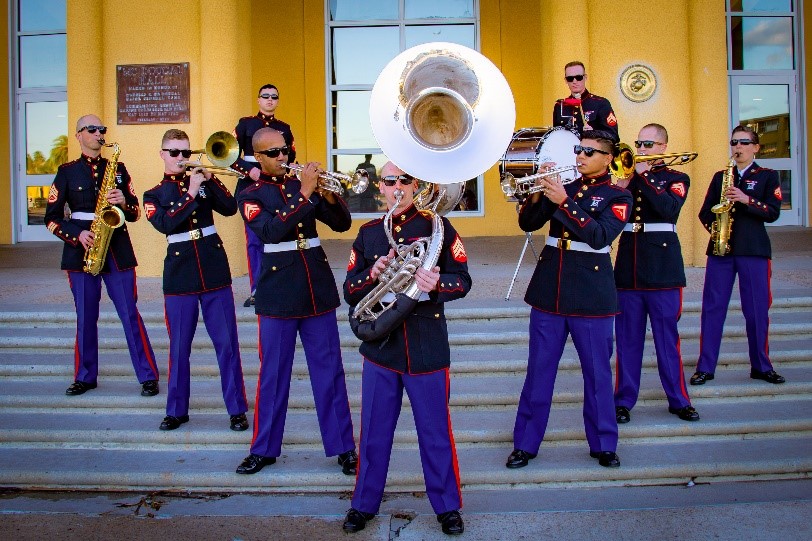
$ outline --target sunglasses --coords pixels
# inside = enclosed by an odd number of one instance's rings
[[[280,95],[276,94],[272,94],[264,93],[259,95],[259,97],[263,99],[269,99],[278,100]]]
[[[285,156],[289,155],[290,150],[288,146],[282,146],[284,147],[272,148],[261,151],[255,151],[255,153],[264,155],[270,158],[277,158],[281,154]]]
[[[391,175],[389,176],[385,176],[381,179],[385,185],[390,187],[394,186],[399,180],[402,186],[407,186],[411,184],[414,179],[411,175]]]
[[[730,146],[735,146],[738,144],[745,146],[747,146],[755,143],[753,140],[749,139],[731,139],[730,142]]]
[[[605,155],[609,155],[610,153],[602,150],[591,147],[586,147],[579,145],[574,145],[574,153],[577,155],[581,153],[585,154],[586,157],[592,157],[595,152]]]
[[[89,125],[83,127],[79,129],[77,133],[87,130],[86,131],[91,134],[95,134],[97,130],[101,135],[106,134],[107,130],[107,126],[101,126]]]
[[[640,141],[639,140],[634,142],[635,147],[639,149],[642,147],[649,149],[653,148],[654,145],[663,144],[655,141],[648,140]]]
[[[166,152],[170,155],[170,156],[174,158],[180,155],[187,159],[190,158],[193,153],[193,151],[189,149],[161,149]]]
[[[581,74],[579,75],[565,76],[565,80],[570,83],[574,81],[581,81],[583,80],[585,75]]]

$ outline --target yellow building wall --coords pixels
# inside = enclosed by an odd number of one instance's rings
[[[0,197],[0,244],[10,244],[12,240],[12,170],[13,166],[11,153],[12,143],[10,138],[11,128],[10,110],[8,105],[11,101],[10,89],[11,85],[9,70],[5,68],[0,75],[0,102],[7,105],[0,108],[0,163],[5,165],[0,171]],[[7,17],[3,17],[4,24],[0,24],[0,58],[10,58],[9,41],[9,26]],[[7,0],[0,0],[0,9],[2,13],[9,14],[9,5]]]
[[[183,17],[144,17],[144,13],[165,13],[165,3],[153,0],[127,4],[113,0],[68,0],[68,101],[71,126],[80,115],[95,112],[111,127],[107,138],[122,145],[122,160],[128,166],[139,195],[161,180],[162,166],[157,154],[163,131],[176,126],[188,132],[193,147],[202,147],[206,137],[215,130],[231,130],[240,117],[256,113],[256,91],[264,82],[278,85],[281,98],[277,116],[293,126],[299,160],[327,162],[325,44],[324,0],[276,3],[271,10],[262,0],[178,0],[171,9]],[[482,52],[503,71],[513,91],[517,113],[516,127],[549,126],[554,101],[568,93],[563,77],[563,64],[576,58],[587,64],[588,89],[611,100],[619,120],[621,140],[631,142],[645,123],[658,121],[670,129],[670,151],[698,151],[701,157],[685,169],[692,178],[692,187],[678,226],[688,264],[703,264],[707,235],[695,217],[712,174],[723,166],[727,156],[728,100],[726,69],[724,0],[687,0],[674,2],[571,0],[565,3],[545,0],[480,0],[480,43]],[[116,64],[190,62],[192,118],[188,125],[116,126]],[[496,163],[484,176],[484,217],[455,217],[455,226],[464,237],[495,235],[520,236],[514,205],[506,202],[499,187]],[[144,219],[130,227],[142,275],[161,275],[165,241]],[[622,70],[633,63],[647,64],[657,74],[657,93],[648,101],[636,105],[621,95],[618,83]],[[224,239],[235,276],[246,272],[242,222],[236,217],[217,220],[218,231]],[[656,21],[666,21],[668,35],[656,41],[641,38]],[[322,226],[319,234],[325,238],[353,238],[363,220],[356,220],[351,231],[339,235]],[[10,203],[0,198],[0,213],[9,211]],[[78,155],[78,144],[71,138],[71,157]],[[106,39],[85,39],[92,34]]]

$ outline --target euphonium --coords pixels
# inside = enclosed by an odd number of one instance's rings
[[[100,188],[94,213],[95,217],[91,224],[90,230],[94,236],[91,246],[85,251],[83,271],[95,275],[99,274],[104,265],[113,231],[124,224],[125,218],[123,211],[116,206],[110,204],[107,199],[108,192],[116,188],[116,176],[118,159],[120,154],[120,146],[116,143],[109,143],[102,146],[113,147],[113,153],[107,164]]]
[[[729,188],[733,186],[735,161],[731,158],[723,174],[721,189],[720,203],[713,206],[711,210],[715,215],[715,220],[711,227],[711,239],[713,243],[713,254],[719,256],[727,255],[730,251],[729,241],[733,223],[733,218],[730,212],[733,206],[733,202],[727,199],[725,194]]]

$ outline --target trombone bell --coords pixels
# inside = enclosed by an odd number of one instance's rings
[[[199,160],[196,162],[187,161],[182,163],[187,169],[202,168],[214,173],[222,175],[237,176],[243,176],[229,167],[236,162],[240,153],[239,144],[235,137],[230,133],[225,131],[216,131],[207,140],[205,149],[192,150],[192,154],[205,154],[207,158],[213,165],[209,166],[204,164]]]
[[[664,154],[642,155],[635,155],[632,149],[627,144],[619,143],[619,152],[609,165],[612,175],[619,179],[629,179],[634,173],[636,163],[661,160],[665,163],[657,164],[658,167],[669,167],[687,164],[698,157],[698,153],[694,152],[668,153]]]

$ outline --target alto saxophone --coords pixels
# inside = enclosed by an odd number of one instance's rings
[[[733,221],[731,214],[733,203],[725,197],[726,191],[733,186],[735,161],[731,158],[723,174],[721,189],[721,193],[720,202],[712,207],[711,210],[715,215],[715,220],[711,227],[711,239],[713,243],[713,254],[717,256],[722,256],[727,255],[730,251],[730,238]]]
[[[112,235],[115,229],[120,227],[124,224],[125,218],[123,211],[116,206],[110,204],[107,199],[108,192],[116,187],[116,176],[118,159],[120,154],[120,146],[116,143],[109,143],[102,146],[113,147],[113,154],[106,167],[97,199],[95,210],[95,217],[91,224],[90,230],[94,236],[92,243],[85,253],[83,271],[95,276],[99,274],[104,265]]]

